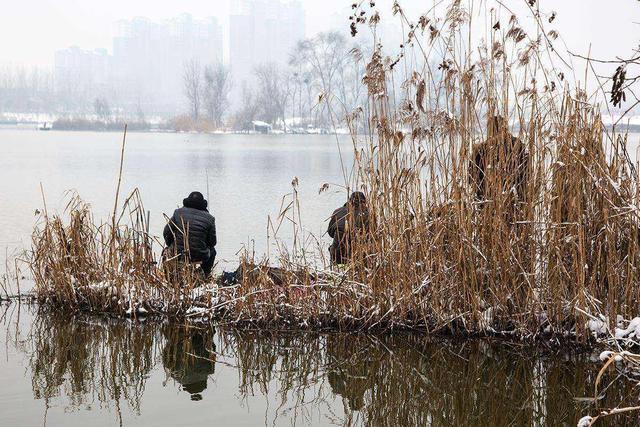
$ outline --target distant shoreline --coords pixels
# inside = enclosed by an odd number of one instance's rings
[[[190,131],[167,129],[150,128],[146,129],[133,127],[129,125],[127,131],[129,133],[146,133],[169,134],[215,135],[253,135],[276,136],[290,135],[295,136],[320,136],[349,135],[349,132],[309,133],[275,131],[277,132],[264,133],[253,131]],[[113,133],[122,133],[124,129],[124,124],[119,128],[102,129],[98,128],[60,128],[40,129],[37,124],[0,124],[0,131],[5,130],[33,131],[44,132],[78,132]]]
[[[349,135],[349,132],[339,129],[338,132],[318,133],[285,132],[279,131],[268,133],[264,133],[253,131],[190,131],[149,127],[147,128],[132,123],[128,125],[128,133],[158,133],[206,135],[302,135],[310,136],[321,135],[333,136],[334,135]],[[93,127],[72,127],[40,129],[40,124],[33,122],[0,122],[0,131],[5,130],[18,130],[48,132],[87,132],[110,133],[121,133],[124,128],[124,123],[118,127],[112,126],[108,128]],[[640,133],[640,125],[633,124],[631,125],[617,125],[617,132],[625,131],[631,134],[636,134]],[[613,130],[613,125],[605,125],[606,130]]]

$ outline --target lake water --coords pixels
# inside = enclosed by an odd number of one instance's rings
[[[150,320],[141,323],[103,318],[77,316],[73,318],[34,313],[35,308],[0,305],[0,376],[0,425],[103,426],[121,425],[176,426],[209,425],[239,426],[324,425],[437,426],[575,426],[579,418],[594,407],[578,398],[591,397],[598,365],[590,354],[542,352],[518,345],[474,340],[462,342],[437,340],[405,334],[378,337],[370,335],[273,333],[178,325]],[[624,401],[630,390],[613,389],[601,403],[605,407]],[[615,425],[638,423],[638,418],[617,419]]]
[[[268,219],[270,215],[275,224],[284,199],[285,207],[291,200],[292,182],[297,177],[303,229],[320,238],[326,230],[328,216],[346,199],[345,182],[342,165],[351,170],[352,146],[349,138],[330,136],[217,135],[131,133],[127,136],[121,194],[126,197],[134,188],[140,189],[145,206],[151,215],[151,233],[160,236],[165,222],[163,214],[170,215],[191,191],[198,190],[207,195],[207,176],[210,209],[216,218],[218,231],[218,270],[237,268],[237,252],[243,247],[255,248],[258,255],[267,253]],[[0,130],[0,247],[11,253],[28,247],[32,230],[36,220],[35,211],[43,207],[40,183],[43,189],[49,211],[62,212],[69,198],[67,192],[72,189],[93,206],[96,219],[109,219],[113,208],[117,183],[122,135],[117,133],[68,132],[42,132],[22,130]],[[286,240],[292,237],[292,224],[286,220],[278,231],[278,236]],[[334,184],[328,192],[318,193],[324,183]],[[330,243],[325,234],[324,244]]]
[[[196,327],[151,320],[136,322],[83,316],[63,317],[37,312],[35,307],[0,304],[0,426],[27,425],[150,425],[271,425],[382,425],[399,426],[430,425],[575,425],[582,414],[598,412],[593,404],[582,399],[592,395],[598,368],[597,354],[554,353],[520,345],[482,341],[442,341],[405,333],[387,336],[240,331],[222,327]],[[298,177],[302,224],[306,231],[322,237],[328,216],[346,197],[340,151],[348,170],[352,157],[350,140],[326,136],[262,136],[129,133],[125,153],[122,195],[138,187],[151,217],[152,230],[159,235],[164,224],[163,213],[169,214],[191,190],[207,191],[218,226],[220,269],[235,269],[238,249],[253,244],[258,254],[267,254],[267,218],[277,216],[283,200],[289,204],[292,180]],[[41,183],[49,211],[63,211],[69,190],[74,190],[93,206],[97,219],[108,219],[113,208],[118,173],[121,137],[118,133],[77,133],[0,130],[0,247],[10,254],[26,249],[36,218],[35,209],[42,209]],[[598,404],[605,408],[628,402],[630,391],[618,383]],[[278,233],[285,241],[292,237],[292,225],[285,221]],[[638,418],[617,419],[608,423],[638,425]],[[336,184],[327,192],[317,193],[324,183]],[[325,235],[321,245],[330,243]]]

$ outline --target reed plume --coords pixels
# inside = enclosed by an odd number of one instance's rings
[[[369,94],[366,108],[344,113],[352,134],[355,165],[347,189],[364,191],[368,197],[370,230],[353,237],[349,261],[341,268],[330,268],[300,246],[303,232],[296,228],[293,248],[283,246],[278,260],[259,260],[246,252],[240,259],[242,273],[238,285],[223,288],[212,284],[199,288],[193,267],[181,265],[177,275],[154,259],[154,239],[148,233],[145,213],[137,191],[127,200],[121,216],[110,224],[96,224],[88,207],[73,197],[66,224],[61,218],[45,216],[34,236],[31,264],[40,300],[56,307],[133,313],[137,308],[175,316],[205,316],[238,324],[338,329],[417,328],[433,333],[494,334],[532,338],[547,334],[585,340],[590,336],[584,325],[590,318],[602,316],[611,328],[616,314],[633,317],[638,301],[640,267],[637,170],[628,158],[626,135],[605,129],[598,104],[580,87],[569,84],[552,45],[552,40],[534,19],[534,35],[514,16],[485,6],[487,40],[474,40],[478,13],[473,3],[456,0],[412,21],[396,1],[392,11],[408,30],[400,55],[387,57],[381,43],[377,43],[362,80]],[[356,30],[366,23],[375,29],[381,18],[374,4],[355,3]],[[280,216],[296,215],[296,183],[294,179],[293,201]],[[283,271],[275,278],[268,266],[277,261]]]

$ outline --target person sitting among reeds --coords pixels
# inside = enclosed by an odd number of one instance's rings
[[[206,279],[210,275],[215,261],[217,240],[215,219],[208,211],[208,203],[200,192],[193,192],[183,200],[183,207],[175,210],[170,220],[164,228],[163,235],[167,248],[172,255],[177,255],[192,263],[199,263]]]
[[[333,242],[329,249],[332,264],[336,265],[346,263],[350,258],[355,235],[359,233],[368,231],[369,227],[369,214],[365,195],[361,192],[354,192],[343,206],[334,211],[329,222],[328,231],[329,236],[333,238]]]
[[[474,146],[469,167],[470,182],[476,201],[483,202],[505,195],[511,194],[516,204],[524,201],[528,171],[529,154],[521,141],[510,133],[507,120],[501,116],[492,116],[488,118],[487,129],[487,137],[485,141]]]

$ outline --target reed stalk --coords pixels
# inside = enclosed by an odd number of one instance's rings
[[[319,252],[311,256],[303,230],[297,225],[293,247],[282,246],[277,260],[258,260],[247,252],[240,258],[243,274],[237,287],[219,287],[213,284],[198,288],[197,275],[191,266],[178,266],[178,273],[156,259],[156,239],[148,234],[147,220],[138,191],[127,199],[119,217],[108,223],[95,222],[88,206],[74,196],[67,207],[67,220],[46,214],[34,235],[30,262],[40,301],[56,307],[134,314],[142,310],[177,316],[203,316],[228,322],[274,327],[361,329],[417,328],[433,333],[495,334],[532,339],[542,336],[566,337],[583,341],[591,336],[584,326],[589,317],[603,315],[612,328],[616,315],[634,317],[640,293],[639,196],[637,171],[628,159],[626,135],[606,130],[598,105],[580,86],[572,86],[555,64],[550,35],[538,26],[530,35],[517,17],[485,6],[487,42],[472,40],[479,12],[475,3],[455,0],[412,21],[397,2],[392,13],[409,29],[401,55],[389,58],[377,43],[363,79],[369,95],[367,108],[346,114],[352,133],[355,166],[344,187],[365,191],[368,200],[371,229],[354,237],[349,262],[337,270],[315,260],[324,258]],[[381,18],[375,8],[356,3],[359,25],[376,26]],[[295,179],[291,203],[285,204],[279,222],[289,216],[298,225],[299,208]],[[268,266],[276,263],[283,269],[275,278]],[[371,130],[364,137],[356,132],[360,127]]]

